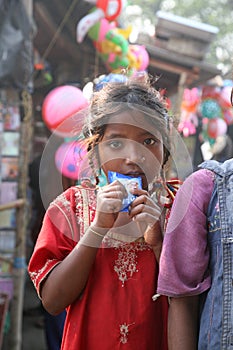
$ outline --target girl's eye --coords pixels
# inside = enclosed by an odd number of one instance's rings
[[[159,141],[153,138],[148,138],[146,139],[145,139],[143,143],[145,144],[143,145],[151,146],[158,142]]]
[[[120,149],[118,148],[122,147],[122,142],[117,140],[114,140],[109,142],[109,146],[113,149]]]

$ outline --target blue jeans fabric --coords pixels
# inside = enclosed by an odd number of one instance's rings
[[[50,315],[46,310],[44,310],[45,326],[46,341],[48,350],[60,350],[61,346],[64,324],[66,316],[66,311],[61,312],[59,315],[55,316]]]
[[[209,267],[212,281],[210,289],[201,296],[200,321],[200,328],[198,350],[233,350],[233,158],[223,163],[219,163],[215,161],[207,161],[201,164],[199,167],[209,169],[215,173],[215,184],[211,199],[209,204],[207,216],[208,234],[208,241],[210,252],[210,258]]]

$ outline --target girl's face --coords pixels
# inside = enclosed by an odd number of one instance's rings
[[[162,137],[159,131],[141,114],[137,113],[138,114],[133,116],[128,112],[124,112],[116,116],[113,116],[106,127],[104,135],[98,146],[100,165],[106,176],[108,175],[108,171],[112,171],[133,177],[141,177],[143,188],[147,189],[149,184],[154,178],[160,174],[161,166],[163,162],[163,146]]]

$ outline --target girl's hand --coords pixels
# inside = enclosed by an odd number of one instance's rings
[[[144,224],[144,235],[145,241],[149,244],[154,246],[161,245],[162,241],[162,235],[160,223],[160,218],[162,210],[160,206],[155,203],[149,195],[147,191],[139,189],[135,189],[132,193],[138,196],[132,203],[130,207],[129,215],[132,220],[138,222],[139,225]]]
[[[111,228],[114,224],[122,207],[123,198],[127,197],[127,192],[124,186],[118,181],[111,182],[112,183],[100,188],[97,194],[97,202],[96,213],[95,218],[93,224],[95,227],[104,228]]]

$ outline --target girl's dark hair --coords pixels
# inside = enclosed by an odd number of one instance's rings
[[[106,126],[109,122],[109,118],[125,111],[134,111],[143,114],[156,128],[162,135],[164,147],[164,165],[167,161],[170,154],[170,129],[171,119],[168,115],[164,100],[159,91],[154,88],[149,77],[144,77],[142,78],[130,78],[125,82],[107,83],[101,90],[94,93],[90,107],[88,116],[83,131],[84,136],[87,142],[87,147],[91,157],[95,147],[101,140],[104,134]]]

